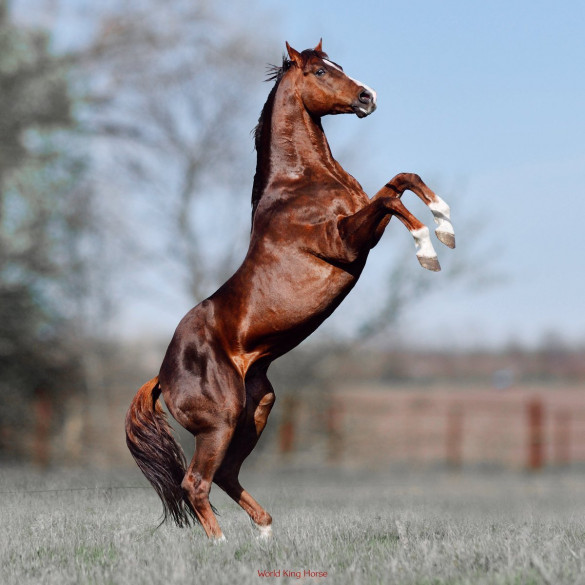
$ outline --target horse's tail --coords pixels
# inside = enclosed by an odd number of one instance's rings
[[[170,516],[179,527],[189,526],[196,517],[181,485],[186,469],[186,461],[182,449],[173,436],[165,413],[158,401],[161,391],[157,376],[140,388],[133,400],[127,413],[125,421],[126,439],[127,445],[138,466],[152,485],[162,501],[164,513],[163,522]]]

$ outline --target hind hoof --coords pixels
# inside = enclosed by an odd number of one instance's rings
[[[452,249],[456,248],[455,241],[455,237],[453,233],[442,231],[436,230],[435,233],[437,237],[443,244]]]
[[[440,264],[437,257],[427,257],[417,256],[418,260],[422,267],[428,270],[432,271],[437,272],[441,270]]]
[[[257,526],[258,532],[257,537],[255,537],[259,540],[269,540],[272,538],[273,534],[271,525],[267,525],[269,526]]]
[[[221,545],[225,543],[227,543],[227,538],[222,534],[221,536],[217,537],[213,537],[210,539],[213,545]]]

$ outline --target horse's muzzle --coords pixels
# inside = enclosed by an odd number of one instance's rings
[[[372,90],[368,88],[361,88],[358,98],[356,102],[352,107],[355,114],[360,118],[365,117],[374,112],[376,108],[376,93]]]

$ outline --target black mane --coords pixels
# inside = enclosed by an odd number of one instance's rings
[[[254,136],[255,148],[258,154],[256,172],[254,178],[251,201],[252,203],[252,221],[253,221],[257,206],[263,194],[269,174],[269,160],[260,157],[269,151],[271,137],[270,134],[270,121],[272,117],[275,95],[281,80],[294,63],[283,54],[282,62],[281,66],[268,64],[267,69],[267,76],[265,81],[276,81],[261,112],[258,122],[253,132]],[[305,62],[312,56],[329,59],[327,54],[321,51],[317,51],[313,49],[308,49],[301,52],[301,56]]]
[[[267,111],[271,106],[277,87],[284,74],[291,66],[292,63],[284,54],[282,60],[282,65],[278,66],[278,65],[269,64],[266,66],[267,74],[265,82],[274,81],[276,82],[270,93],[259,117],[258,122],[253,131],[255,142],[255,148],[258,149],[259,141]]]
[[[276,91],[281,80],[284,75],[290,68],[293,63],[284,55],[280,66],[271,64],[267,65],[267,76],[265,81],[274,81],[275,83],[263,107],[256,126],[253,131],[254,136],[255,148],[258,154],[258,158],[256,172],[253,185],[251,202],[252,204],[252,220],[253,220],[256,209],[265,187],[268,169],[263,167],[262,161],[260,161],[260,152],[262,147],[263,137],[266,137],[268,142],[265,146],[267,149],[270,141],[269,132],[269,122],[272,116],[272,112]],[[264,134],[265,122],[268,121],[267,127],[268,132]]]

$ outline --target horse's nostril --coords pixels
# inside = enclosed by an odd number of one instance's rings
[[[359,97],[359,101],[365,104],[369,104],[372,100],[373,98],[372,94],[369,91],[365,90],[360,93]]]

